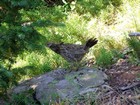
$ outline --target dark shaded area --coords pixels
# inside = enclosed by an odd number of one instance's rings
[[[40,101],[37,100],[36,95],[36,90],[33,94],[33,98],[35,102],[37,105],[41,105]]]
[[[63,5],[67,3],[71,3],[72,1],[76,1],[74,0],[63,0],[65,1],[61,0],[43,0],[46,2],[47,6],[52,6],[59,5]]]

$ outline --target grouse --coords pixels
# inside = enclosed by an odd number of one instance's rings
[[[96,38],[92,39],[92,38],[88,40],[87,41],[84,45],[71,44],[65,43],[67,44],[61,43],[58,44],[54,43],[47,43],[46,46],[48,47],[56,53],[60,55],[67,61],[72,63],[73,62],[80,62],[86,53],[88,53],[90,48],[96,44],[97,44],[98,40]]]

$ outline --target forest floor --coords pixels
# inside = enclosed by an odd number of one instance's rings
[[[119,59],[118,62],[117,62],[109,67],[109,68],[104,71],[108,76],[110,78],[107,81],[107,90],[109,91],[104,92],[100,92],[100,98],[97,98],[98,105],[140,105],[140,66],[131,64],[128,59]],[[4,105],[5,102],[4,101],[0,99],[0,105]]]
[[[129,63],[128,59],[119,59],[118,62],[110,66],[109,69],[106,69],[105,73],[109,76],[109,80],[106,82],[108,83],[110,87],[109,91],[104,94],[102,99],[99,101],[103,103],[100,105],[140,105],[140,66],[134,65]]]

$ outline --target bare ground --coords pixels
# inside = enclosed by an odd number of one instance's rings
[[[119,59],[117,63],[113,64],[110,68],[105,71],[108,76],[109,76],[109,80],[106,82],[109,84],[110,88],[105,94],[104,92],[102,96],[99,100],[100,105],[140,105],[140,66],[137,66],[129,63],[127,59]]]

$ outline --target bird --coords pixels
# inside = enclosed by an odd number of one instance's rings
[[[77,62],[77,63],[81,61],[82,59],[86,54],[87,53],[88,53],[90,48],[97,44],[98,40],[96,38],[92,39],[94,38],[90,38],[90,39],[86,41],[86,43],[81,45],[77,44],[66,43],[60,42],[62,43],[46,43],[46,47],[50,48],[51,50],[60,55],[68,62],[72,63]]]

